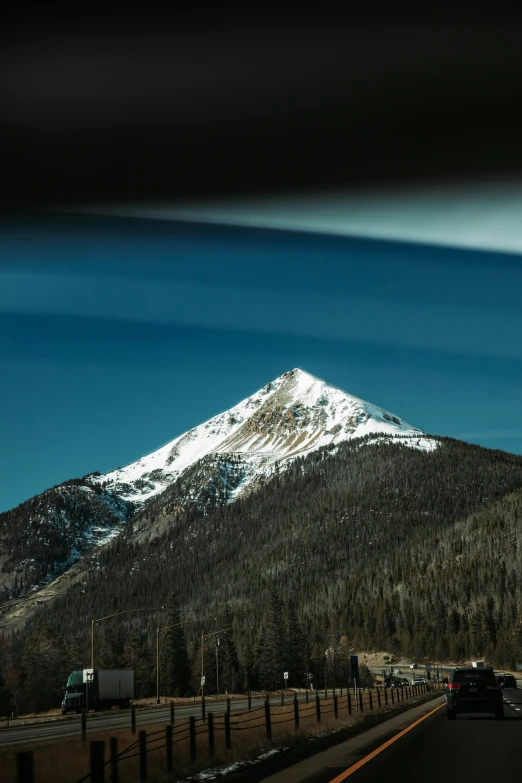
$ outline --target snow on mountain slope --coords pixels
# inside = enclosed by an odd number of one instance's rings
[[[348,439],[379,433],[387,439],[399,435],[406,445],[428,450],[434,448],[436,442],[424,438],[421,430],[377,406],[352,396],[299,368],[285,373],[237,405],[190,430],[156,451],[128,465],[92,479],[100,483],[108,482],[111,490],[125,500],[141,503],[163,491],[188,468],[209,455],[221,455],[224,462],[232,455],[241,457],[244,467],[242,480],[227,497],[229,501],[272,471],[277,462],[279,468],[291,459],[316,449]]]

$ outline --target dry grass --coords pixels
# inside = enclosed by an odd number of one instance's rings
[[[219,709],[213,710],[215,733],[215,753],[212,758],[209,754],[208,725],[198,718],[196,722],[197,762],[191,762],[187,719],[176,721],[173,729],[174,741],[174,774],[166,775],[166,727],[152,724],[147,732],[147,747],[151,750],[147,755],[148,777],[150,783],[164,783],[182,779],[201,770],[237,761],[252,759],[275,747],[290,746],[306,741],[310,738],[353,726],[367,719],[368,714],[374,716],[393,709],[392,704],[378,708],[375,698],[373,712],[369,714],[369,698],[365,693],[362,713],[357,710],[352,696],[352,716],[348,714],[347,694],[338,698],[338,719],[334,716],[334,699],[320,700],[321,722],[317,723],[315,698],[307,704],[299,703],[300,726],[297,730],[294,725],[294,708],[292,703],[282,706],[271,706],[272,741],[266,738],[264,708],[231,714],[231,750],[225,749],[224,716],[224,704],[220,704]],[[89,772],[89,741],[100,740],[105,741],[105,759],[109,761],[109,736],[117,737],[119,752],[137,743],[119,763],[120,782],[131,783],[139,782],[138,734],[133,735],[129,729],[88,735],[87,745],[82,747],[81,738],[36,744],[31,748],[34,752],[35,776],[38,783],[75,783]],[[3,782],[16,783],[16,752],[27,748],[17,747],[0,749],[0,762]],[[427,695],[414,698],[418,702],[427,699]]]

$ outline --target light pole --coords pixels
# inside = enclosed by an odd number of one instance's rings
[[[203,679],[204,675],[204,640],[214,635],[217,637],[217,634],[222,633],[233,630],[231,625],[231,627],[216,630],[209,633],[201,636],[201,681],[202,697],[203,699],[204,689]],[[218,680],[218,652],[219,638],[217,638],[216,651],[216,667],[217,689],[217,694],[219,697]]]
[[[219,673],[218,654],[218,650],[220,642],[219,641],[219,637],[217,637],[216,640],[216,686],[217,696],[219,699]]]
[[[125,614],[149,611],[167,610],[169,608],[166,606],[162,606],[160,607],[152,607],[140,609],[126,610],[115,613],[99,618],[91,620],[91,668],[94,669],[94,630],[95,624],[108,619]]]

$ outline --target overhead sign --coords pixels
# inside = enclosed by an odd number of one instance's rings
[[[358,679],[359,677],[358,660],[358,656],[351,656],[350,661],[351,671],[351,675],[352,679]]]
[[[94,677],[94,669],[84,669],[83,672],[83,683],[88,683],[93,681]]]

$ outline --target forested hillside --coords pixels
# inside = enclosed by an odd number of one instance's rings
[[[482,656],[499,665],[513,665],[520,653],[520,623],[522,619],[522,457],[442,438],[434,451],[424,452],[398,443],[367,443],[362,439],[319,451],[299,460],[255,494],[208,513],[176,504],[173,497],[160,510],[155,526],[148,509],[135,516],[122,535],[100,551],[99,567],[86,576],[87,594],[71,595],[37,611],[57,647],[76,644],[79,666],[88,662],[90,619],[126,609],[163,606],[176,594],[193,671],[192,681],[180,684],[180,691],[198,687],[200,636],[222,628],[228,634],[229,688],[264,687],[279,683],[282,669],[290,669],[295,684],[304,684],[307,670],[317,677],[340,677],[350,649],[383,649],[421,659],[456,659]],[[169,623],[164,611],[128,615],[101,625],[96,634],[105,666],[127,661],[132,638],[135,664],[146,660],[144,681],[152,678],[155,629]],[[203,640],[211,655],[216,636]],[[11,643],[25,649],[23,633]]]

